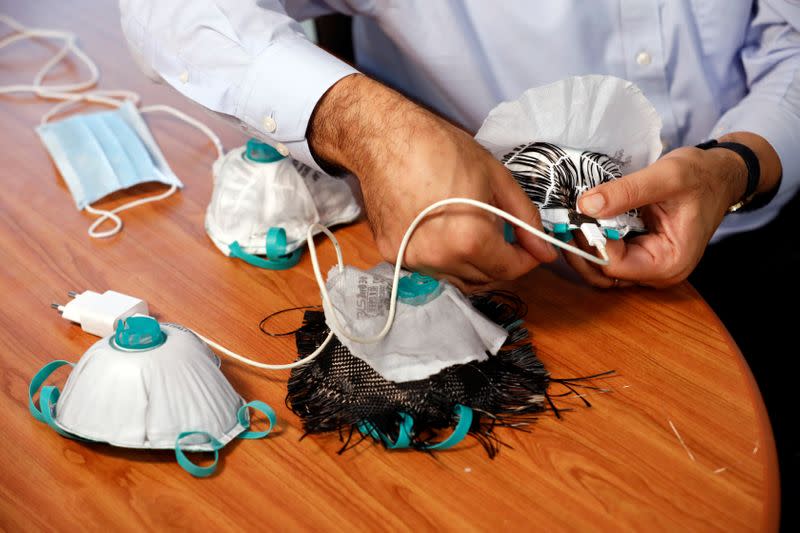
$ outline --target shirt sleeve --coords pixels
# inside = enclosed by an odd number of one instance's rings
[[[782,170],[782,181],[776,196],[768,205],[756,210],[726,216],[713,240],[717,240],[727,235],[758,228],[773,219],[784,205],[796,194],[800,185],[800,30],[800,8],[795,0],[762,0],[757,3],[757,11],[751,22],[746,41],[741,53],[741,59],[747,80],[749,91],[739,104],[728,110],[719,120],[712,133],[712,137],[718,137],[728,132],[747,131],[761,135],[772,145],[781,160]]]
[[[193,0],[189,2],[173,2],[161,0],[120,0],[122,29],[135,60],[150,78],[164,81],[185,96],[237,123],[248,133],[273,145],[281,152],[317,169],[306,139],[307,126],[317,102],[332,85],[356,70],[308,41],[299,23],[287,14],[280,0],[263,0],[257,3],[238,0]],[[320,2],[310,2],[308,8],[318,15]]]

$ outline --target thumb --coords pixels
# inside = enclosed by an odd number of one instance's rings
[[[674,161],[662,159],[645,168],[618,179],[604,183],[589,190],[579,197],[578,206],[582,213],[597,218],[607,218],[619,215],[633,209],[665,200],[679,190],[679,172]]]

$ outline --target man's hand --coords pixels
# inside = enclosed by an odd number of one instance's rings
[[[451,197],[466,197],[492,204],[541,229],[538,211],[507,170],[467,133],[382,85],[362,75],[354,75],[337,82],[320,101],[310,124],[309,141],[316,155],[326,162],[348,170],[359,178],[369,221],[379,249],[385,259],[394,263],[405,230],[420,211],[436,201]],[[423,220],[411,238],[404,260],[405,267],[452,281],[465,290],[496,280],[513,279],[529,271],[541,262],[555,260],[556,252],[550,245],[525,232],[517,232],[518,246],[504,242],[501,222],[495,216],[470,206],[453,205],[442,208]]]
[[[580,258],[566,253],[567,260],[590,284],[600,287],[616,286],[614,279],[620,280],[618,285],[624,286],[636,283],[657,287],[666,287],[685,280],[700,260],[709,241],[724,217],[727,208],[738,201],[746,189],[747,169],[741,157],[729,150],[718,148],[703,150],[692,147],[684,147],[670,152],[648,167],[617,180],[598,186],[582,195],[578,205],[583,213],[598,218],[609,218],[639,207],[650,233],[624,241],[609,241],[607,245],[610,261],[609,266],[597,268]],[[719,140],[739,142],[753,149],[759,159],[762,177],[757,192],[765,192],[778,185],[781,168],[778,156],[766,140],[752,133],[737,133],[725,136]]]

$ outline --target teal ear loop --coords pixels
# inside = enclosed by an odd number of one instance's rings
[[[230,255],[257,267],[272,270],[286,270],[296,265],[300,260],[302,256],[302,249],[299,248],[290,253],[286,254],[287,240],[285,229],[278,227],[272,227],[267,231],[266,242],[266,258],[265,258],[245,252],[237,241],[233,241],[229,246]]]
[[[413,433],[414,421],[412,417],[405,413],[400,413],[400,421],[397,438],[393,440],[385,434],[379,431],[368,421],[361,422],[358,427],[361,433],[383,443],[387,448],[393,450],[410,448]],[[473,413],[472,409],[458,403],[454,410],[459,419],[457,424],[452,433],[445,439],[437,443],[425,445],[420,449],[427,450],[445,450],[458,444],[466,437],[471,427],[473,419]]]

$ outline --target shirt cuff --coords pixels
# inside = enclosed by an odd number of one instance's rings
[[[768,205],[752,211],[738,212],[726,216],[714,236],[712,242],[718,241],[726,236],[760,227],[766,224],[776,217],[781,208],[797,193],[800,181],[800,117],[795,107],[784,102],[769,101],[750,96],[737,106],[729,110],[718,122],[712,133],[712,138],[717,138],[727,133],[739,131],[751,132],[762,136],[771,144],[780,158],[782,169],[782,180],[776,195]]]
[[[248,132],[275,146],[278,151],[316,169],[321,170],[312,155],[306,139],[307,126],[315,107],[326,91],[342,78],[359,71],[303,38],[290,38],[276,41],[266,48],[255,60],[244,76],[235,114],[244,124]]]

